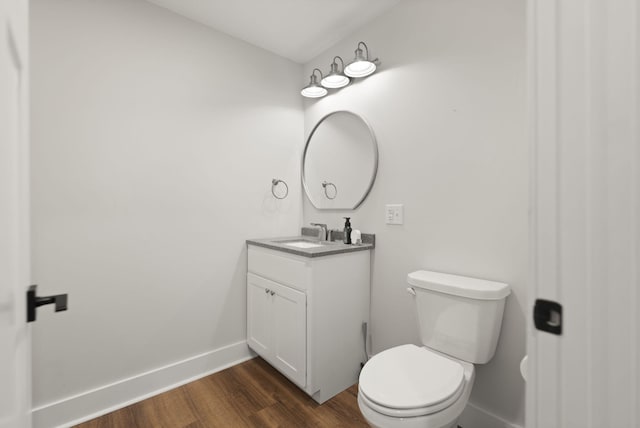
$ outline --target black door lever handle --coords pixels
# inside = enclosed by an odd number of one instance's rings
[[[36,320],[36,309],[37,307],[49,304],[55,304],[55,312],[66,311],[67,309],[68,295],[64,294],[42,297],[36,297],[37,285],[31,285],[27,292],[27,322],[31,322]]]

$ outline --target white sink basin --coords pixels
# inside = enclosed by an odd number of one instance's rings
[[[323,246],[322,244],[308,241],[304,241],[302,240],[300,241],[288,242],[284,243],[285,245],[297,248],[305,249],[321,247]]]

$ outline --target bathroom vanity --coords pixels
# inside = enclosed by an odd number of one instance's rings
[[[370,283],[370,253],[374,246],[372,235],[368,243],[358,246],[334,242],[320,242],[306,236],[248,241],[247,308],[247,342],[252,349],[318,402],[322,403],[357,382],[361,366],[366,361],[365,338],[365,323],[369,323]]]

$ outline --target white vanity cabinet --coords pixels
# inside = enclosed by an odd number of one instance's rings
[[[370,250],[309,257],[249,244],[248,248],[247,301],[247,342],[252,349],[318,402],[323,402],[357,382],[362,362],[366,362],[365,340],[363,324],[369,322],[370,264]]]
[[[247,277],[247,309],[248,313],[247,334],[248,345],[299,386],[304,388],[306,377],[306,297],[305,293],[250,273]]]

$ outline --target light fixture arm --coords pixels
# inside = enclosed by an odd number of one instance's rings
[[[339,56],[335,56],[333,59],[332,65],[332,69],[334,64],[337,66],[336,59],[339,59],[341,63],[341,68],[343,72],[344,70],[344,63],[343,59]]]
[[[320,80],[324,79],[323,78],[323,75],[321,70],[317,68],[314,68],[311,76],[314,81],[316,79],[315,74],[316,70],[320,75]]]
[[[377,58],[373,59],[369,59],[369,54],[368,47],[365,42],[361,41],[360,41],[357,46],[356,52],[356,59],[358,56],[358,50],[361,54],[362,53],[362,49],[360,48],[361,44],[364,48],[366,54],[364,58],[366,60],[379,65],[380,63],[379,59]]]
[[[362,41],[360,41],[357,46],[357,50],[360,50],[361,52],[360,45],[364,46],[366,53],[366,59],[369,60],[369,55],[368,46]]]

